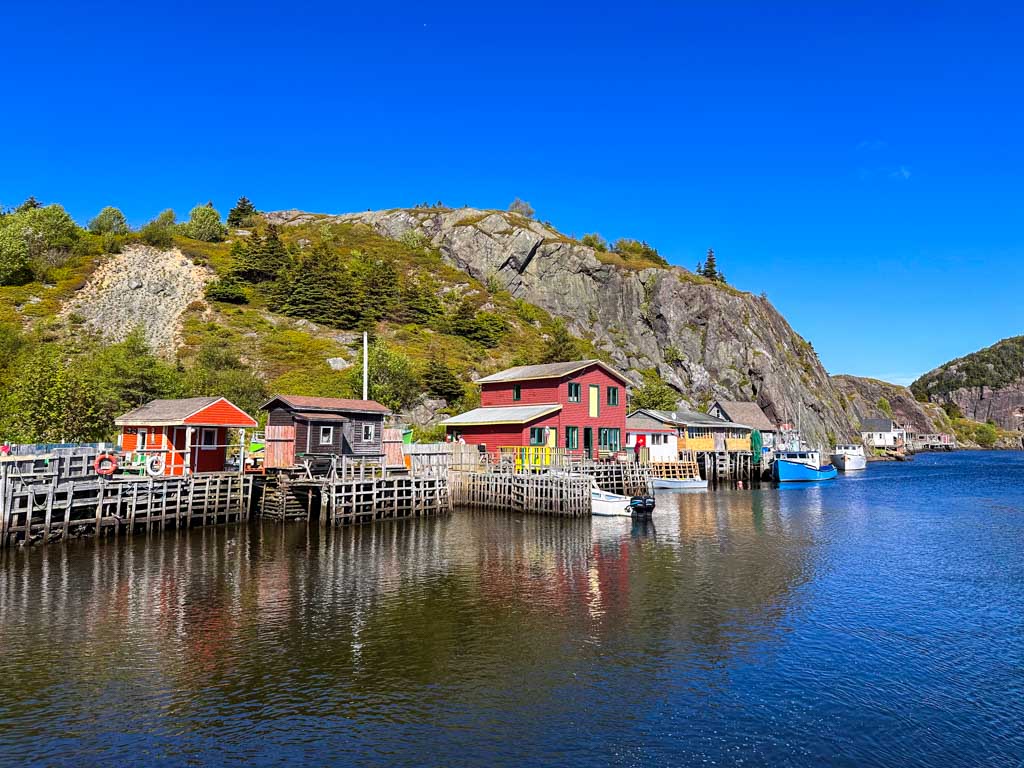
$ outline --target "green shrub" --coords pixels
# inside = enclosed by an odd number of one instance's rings
[[[884,397],[880,397],[877,402],[877,406],[881,412],[890,418],[893,418],[893,412],[890,404],[888,400]]]
[[[125,235],[130,231],[126,220],[122,212],[115,207],[107,206],[101,210],[97,216],[89,222],[88,228],[91,233],[103,235]]]
[[[154,219],[142,227],[139,231],[139,236],[144,243],[154,247],[167,248],[173,245],[173,238],[175,229],[176,215],[172,209],[167,209],[161,213]]]
[[[606,252],[610,249],[607,242],[599,233],[593,233],[591,234],[586,234],[582,237],[581,242],[584,245],[590,247],[599,252]]]
[[[19,227],[9,224],[5,225],[3,220],[12,216],[0,218],[0,285],[18,285],[31,281],[32,273],[30,268],[28,244]]]
[[[220,215],[210,204],[196,206],[191,210],[189,221],[182,226],[182,232],[187,236],[197,240],[208,242],[217,242],[224,239],[227,233],[227,228],[222,224]]]
[[[224,277],[210,282],[205,286],[204,295],[208,300],[234,304],[248,304],[248,298],[240,281],[232,277]]]

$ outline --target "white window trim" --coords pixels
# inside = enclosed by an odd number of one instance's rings
[[[200,431],[200,442],[199,449],[205,451],[216,450],[217,446],[217,432],[216,428],[204,427]],[[212,436],[208,442],[207,436],[212,433]]]
[[[318,446],[333,445],[334,430],[334,426],[320,426],[319,429]],[[328,439],[324,441],[324,431],[327,429]]]
[[[362,440],[365,442],[373,441],[375,438],[375,424],[362,424]]]

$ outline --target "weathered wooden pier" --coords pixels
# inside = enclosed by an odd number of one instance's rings
[[[241,521],[248,518],[253,478],[233,471],[183,476],[146,477],[142,476],[103,477],[93,471],[95,456],[86,455],[21,457],[0,462],[0,547],[37,542],[43,543],[83,536],[108,536],[131,535],[137,532]]]
[[[319,466],[307,464],[284,471],[276,472],[261,479],[258,507],[259,517],[278,520],[319,520],[321,525],[330,526],[442,514],[451,510],[447,469],[441,462],[413,473],[405,467],[390,467],[377,459],[353,459],[343,457],[333,459]]]

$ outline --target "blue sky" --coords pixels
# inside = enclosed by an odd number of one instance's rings
[[[1018,39],[1024,16],[1021,4],[953,3],[644,3],[517,4],[390,3],[380,9],[332,3],[168,5],[18,4],[4,11],[0,65],[6,74],[0,109],[0,203],[15,204],[28,195],[62,203],[82,223],[106,203],[120,206],[135,224],[170,206],[183,213],[210,198],[224,212],[243,193],[262,209],[293,208],[334,212],[409,205],[424,200],[502,208],[519,195],[564,232],[647,239],[674,263],[691,268],[713,246],[731,283],[769,298],[817,349],[827,369],[904,381],[948,359],[1024,331],[1020,310],[1024,273],[1024,59]]]

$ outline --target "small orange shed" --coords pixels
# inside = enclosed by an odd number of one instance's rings
[[[120,443],[121,449],[132,458],[143,457],[151,475],[181,475],[190,472],[217,472],[225,469],[230,429],[251,429],[257,426],[257,421],[223,397],[198,397],[183,399],[154,400],[115,419],[115,424],[121,428]]]

